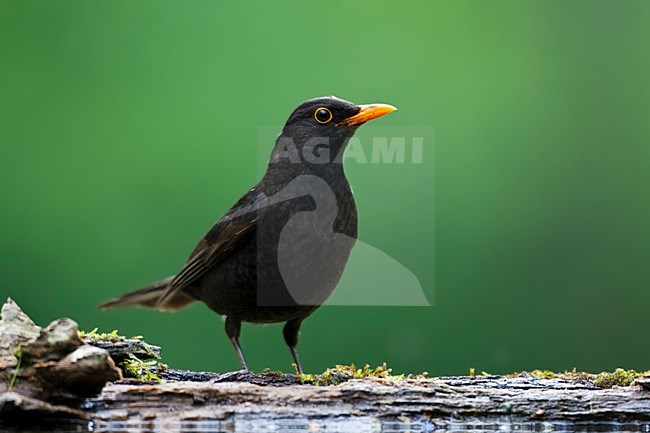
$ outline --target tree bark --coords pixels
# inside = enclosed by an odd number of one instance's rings
[[[158,422],[212,420],[255,419],[261,422],[273,422],[295,418],[306,420],[410,420],[414,422],[501,422],[567,421],[574,422],[650,422],[650,387],[647,379],[639,379],[631,386],[609,389],[601,389],[588,384],[578,384],[558,379],[541,379],[529,376],[511,378],[502,376],[460,377],[444,377],[428,379],[400,380],[366,378],[351,380],[336,386],[321,386],[289,384],[263,384],[265,377],[243,372],[236,372],[204,382],[181,382],[171,381],[161,384],[114,383],[108,385],[98,397],[88,400],[86,408],[95,420],[102,422],[119,421],[137,424],[154,420]]]

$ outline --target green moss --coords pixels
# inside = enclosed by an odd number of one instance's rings
[[[152,350],[150,346],[145,344],[145,345],[142,346],[145,350],[149,358],[159,359],[160,357]]]
[[[157,375],[169,367],[167,365],[154,360],[143,361],[133,354],[129,354],[128,358],[116,364],[122,371],[124,377],[135,378],[141,381],[154,381],[161,382],[161,378]],[[104,342],[117,343],[129,340],[142,340],[143,336],[136,336],[128,338],[118,334],[118,329],[108,333],[102,333],[98,332],[98,327],[89,332],[78,331],[79,338],[87,343],[100,342]],[[159,358],[149,347],[147,344],[141,345],[147,352],[150,358]]]
[[[280,371],[271,371],[270,368],[265,368],[265,369],[261,374],[266,376],[273,377],[282,377],[283,375],[284,374]]]
[[[597,374],[593,381],[594,385],[601,387],[608,388],[615,386],[628,386],[636,379],[642,377],[650,376],[650,371],[642,372],[637,372],[633,370],[625,370],[621,368],[617,368],[614,372],[604,372]]]
[[[318,386],[336,385],[352,379],[371,378],[379,378],[397,381],[407,379],[425,378],[429,374],[425,372],[418,375],[391,375],[392,369],[388,368],[385,363],[373,369],[367,364],[362,368],[357,368],[353,363],[349,366],[341,365],[336,365],[335,367],[326,369],[322,374],[302,374],[298,373],[296,364],[293,368],[296,368],[296,377],[303,383],[309,383]]]
[[[585,383],[604,388],[610,388],[616,386],[628,386],[637,378],[650,376],[650,370],[645,372],[637,372],[634,370],[626,370],[619,368],[612,372],[603,372],[595,374],[577,371],[575,368],[571,371],[566,371],[558,373],[547,370],[535,370],[528,372],[515,373],[507,377],[533,376],[542,379],[557,379],[569,381],[575,383]]]
[[[537,369],[530,372],[530,375],[542,379],[553,379],[557,378],[557,374],[549,370],[541,370]]]
[[[124,336],[118,334],[118,330],[114,330],[109,333],[99,333],[98,328],[94,328],[91,332],[82,331],[78,331],[79,338],[83,340],[91,340],[99,342],[122,342],[128,340],[140,340],[144,337],[140,336],[136,336],[128,338]]]
[[[21,367],[22,360],[23,354],[22,346],[18,346],[14,352],[13,354],[17,359],[17,363],[14,372],[11,377],[10,382],[8,386],[8,392],[12,392],[13,391],[18,374]]]
[[[162,364],[155,360],[143,361],[131,354],[130,357],[120,363],[119,365],[122,370],[125,377],[135,378],[141,381],[155,381],[160,382],[163,380],[157,375],[168,368],[167,364]]]

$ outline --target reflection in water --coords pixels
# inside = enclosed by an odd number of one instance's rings
[[[480,421],[446,420],[428,420],[418,421],[406,419],[393,421],[381,421],[371,417],[362,417],[335,419],[298,419],[272,420],[262,417],[249,417],[237,416],[231,419],[222,421],[194,421],[135,423],[112,422],[108,423],[79,423],[28,428],[21,427],[0,429],[0,433],[89,432],[128,433],[249,433],[262,432],[285,433],[308,432],[339,433],[369,433],[373,432],[398,433],[404,432],[441,433],[457,433],[474,431],[499,433],[512,431],[521,432],[583,432],[650,433],[650,422],[606,423],[588,422],[528,422],[501,420]]]

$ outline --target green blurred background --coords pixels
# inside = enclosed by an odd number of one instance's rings
[[[379,127],[433,127],[436,145],[429,139],[422,166],[398,168],[388,165],[350,164],[347,170],[358,201],[361,239],[383,250],[416,272],[425,288],[433,307],[324,307],[304,323],[300,348],[307,370],[320,370],[335,363],[389,363],[397,371],[466,374],[469,367],[498,373],[533,368],[599,370],[619,367],[650,369],[646,340],[650,323],[650,172],[650,2],[586,1],[566,2],[429,2],[331,1],[325,2],[143,1],[59,2],[11,1],[0,2],[0,296],[12,296],[40,325],[65,315],[76,319],[81,327],[141,334],[164,348],[165,362],[179,368],[227,370],[239,367],[220,319],[200,304],[173,315],[134,309],[99,312],[96,303],[176,272],[205,231],[259,177],[258,160],[267,156],[273,142],[257,143],[260,127],[281,126],[294,107],[307,98],[332,94],[357,102],[389,102],[400,110],[375,124]],[[282,338],[280,325],[244,326],[242,342],[252,368],[292,369]],[[361,137],[372,135],[375,123],[361,129]]]

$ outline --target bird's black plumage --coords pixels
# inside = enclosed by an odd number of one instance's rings
[[[199,243],[184,266],[176,275],[101,305],[102,308],[135,305],[171,310],[181,308],[195,301],[202,301],[215,312],[226,316],[226,331],[238,354],[242,367],[247,368],[238,340],[241,322],[264,323],[285,322],[284,335],[300,371],[302,371],[296,349],[301,322],[329,297],[340,279],[357,236],[357,212],[351,189],[343,170],[342,154],[350,138],[361,124],[394,110],[391,106],[380,104],[360,106],[332,96],[307,100],[292,112],[276,142],[264,177],[250,190],[216,223]]]

